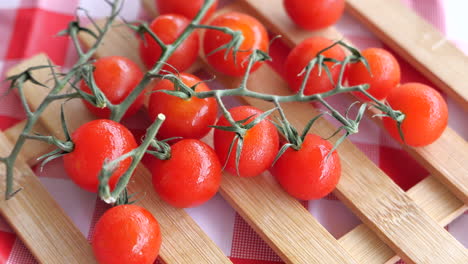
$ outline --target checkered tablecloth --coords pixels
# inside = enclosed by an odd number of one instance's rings
[[[0,0],[0,73],[3,79],[5,71],[18,62],[39,52],[46,52],[56,64],[67,66],[72,64],[76,58],[69,39],[53,36],[59,31],[64,28],[73,17],[75,8],[81,6],[91,11],[92,16],[101,17],[107,14],[108,10],[101,0]],[[281,263],[280,259],[221,197],[218,195],[204,205],[186,210],[234,263],[250,264],[257,263]],[[392,140],[371,121],[365,121],[362,127],[363,133],[353,136],[352,140],[376,163],[405,190],[409,188],[428,175],[427,171],[417,164]],[[74,185],[67,177],[62,166],[61,160],[55,160],[46,166],[43,171],[35,169],[39,178],[85,236],[89,236],[96,221],[107,207],[93,194],[85,192]],[[468,8],[468,2],[459,0],[404,0],[404,2],[446,34],[447,38],[453,41],[468,54],[468,19],[465,13]],[[315,217],[337,238],[348,232],[361,222],[340,202],[331,196],[321,200],[303,203]],[[36,263],[31,254],[7,224],[0,218],[0,263]],[[345,15],[338,24],[339,30],[361,48],[382,45],[375,37],[349,16]],[[0,129],[4,130],[25,118],[17,97],[12,93],[0,99]],[[465,112],[448,97],[450,116],[450,126],[465,138],[468,138],[468,125]],[[467,247],[468,245],[468,214],[465,213],[446,228]],[[139,0],[127,0],[122,15],[129,20],[146,17]],[[429,82],[401,59],[403,82],[414,81]],[[137,132],[142,128],[139,120],[128,120],[127,125]],[[278,48],[277,55],[280,61],[287,53],[287,48]],[[0,93],[4,93],[7,85],[1,82]]]

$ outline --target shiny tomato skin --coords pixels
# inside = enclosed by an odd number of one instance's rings
[[[383,49],[377,48],[370,48],[362,51],[362,55],[367,59],[371,72],[370,74],[363,63],[358,63],[350,65],[348,69],[348,81],[351,86],[368,83],[370,87],[367,91],[378,100],[382,100],[387,97],[391,90],[399,84],[401,75],[399,63],[391,53]],[[362,100],[370,101],[370,99],[358,91],[354,94]]]
[[[156,5],[158,10],[160,14],[170,14],[170,13],[182,15],[190,20],[193,20],[201,8],[205,0],[189,0],[191,1],[183,0],[156,0]],[[201,22],[206,22],[212,15],[216,9],[218,4],[218,0],[216,0],[213,4],[208,10],[205,16]]]
[[[334,41],[321,37],[312,37],[305,40],[299,44],[291,51],[286,60],[285,67],[285,77],[291,90],[295,92],[299,91],[305,75],[298,76],[313,58],[315,58],[318,52],[327,47],[332,45]],[[333,89],[334,87],[327,74],[323,69],[320,76],[317,65],[311,72],[305,88],[304,94],[308,95],[325,92]],[[334,58],[338,60],[342,60],[345,58],[345,54],[341,47],[335,46],[323,53],[324,56]],[[341,67],[336,66],[332,68],[333,63],[327,62],[333,77],[335,84],[338,80],[339,74]]]
[[[162,199],[174,207],[185,208],[197,206],[209,200],[215,195],[219,188],[221,181],[221,165],[217,156],[213,149],[202,141],[194,139],[184,139],[171,146],[171,158],[167,160],[155,160],[152,168],[152,175],[153,187]]]
[[[407,116],[402,124],[402,129],[406,144],[412,146],[425,146],[430,144],[439,138],[447,126],[448,120],[448,108],[446,103],[442,96],[434,89],[426,85],[418,83],[408,83],[393,89],[386,100],[393,109],[402,111]],[[402,143],[397,127],[396,122],[390,118],[384,117],[383,122],[386,129],[394,139]]]
[[[121,205],[112,208],[105,212],[98,221],[95,227],[92,239],[92,245],[93,251],[97,260],[100,264],[118,264],[122,263],[131,264],[153,264],[159,253],[161,242],[161,235],[159,223],[149,211],[137,205]]]
[[[216,52],[211,54],[212,51],[223,45],[228,43],[231,39],[231,35],[215,30],[207,30],[204,35],[203,44],[204,52],[208,62],[213,68],[222,73],[236,77],[242,76],[246,72],[248,61],[245,61],[252,52],[253,49],[258,49],[266,52],[268,48],[269,40],[267,32],[264,26],[256,19],[246,14],[235,12],[230,12],[221,15],[213,19],[209,25],[223,27],[227,27],[233,30],[243,32],[244,40],[239,49],[240,51],[236,53],[236,63],[234,63],[234,57],[232,52],[230,52],[225,61],[225,49]],[[253,65],[251,72],[253,72],[261,66],[261,62],[258,62]]]
[[[243,147],[241,154],[239,165],[239,176],[244,177],[251,177],[259,175],[270,167],[278,151],[279,141],[279,137],[276,128],[268,119],[264,119],[247,132],[244,138]],[[237,141],[234,145],[228,160],[229,147],[234,138],[235,133],[215,129],[214,136],[214,144],[215,150],[222,164],[225,164],[228,158],[225,170],[234,175],[237,175],[236,164],[235,162]],[[235,121],[242,120],[253,115],[255,116],[246,123],[252,120],[257,116],[264,112],[254,107],[248,106],[239,106],[229,110]],[[217,126],[231,126],[224,116],[217,121]]]
[[[158,138],[163,139],[174,137],[190,138],[199,139],[205,136],[210,130],[210,126],[215,123],[217,115],[217,104],[214,98],[201,99],[194,97],[187,99],[182,99],[175,96],[169,95],[162,92],[154,92],[158,90],[174,90],[174,86],[172,82],[168,80],[163,80],[154,85],[153,92],[150,97],[149,106],[149,115],[154,120],[160,112],[166,115],[166,119],[158,133]],[[207,85],[201,81],[198,77],[187,73],[180,73],[179,78],[188,86],[192,86],[198,83],[196,87],[196,92],[201,92],[210,91]]]
[[[319,30],[330,26],[336,23],[341,17],[344,11],[345,4],[345,0],[284,0],[283,3],[287,13],[292,20],[299,26],[308,30]]]
[[[93,75],[97,85],[106,96],[111,103],[118,104],[122,102],[137,86],[143,77],[143,73],[137,64],[125,57],[117,56],[110,56],[98,59],[94,64],[95,68]],[[110,118],[110,110],[107,108],[98,108],[83,100],[87,108],[95,115],[100,118]],[[136,113],[140,109],[143,104],[144,98],[144,93],[142,92],[128,109],[124,116],[124,117],[128,117]],[[83,80],[80,84],[80,89],[91,94],[91,89]]]
[[[91,121],[81,126],[71,136],[74,143],[74,150],[63,157],[64,165],[66,171],[69,176],[77,185],[86,190],[92,192],[96,192],[99,185],[98,176],[104,162],[108,160],[111,161],[136,148],[137,144],[131,132],[124,126],[114,121],[103,119]],[[111,188],[113,188],[122,174],[127,170],[131,163],[131,157],[122,161],[116,169],[109,181]]]
[[[285,191],[295,198],[303,200],[320,199],[333,191],[339,180],[341,175],[341,166],[340,159],[336,150],[326,160],[326,157],[333,147],[329,142],[316,135],[308,134],[299,150],[288,148],[284,154],[279,158],[270,170],[272,174],[278,181]]]
[[[172,14],[164,14],[166,15],[161,15],[154,19],[150,25],[150,29],[160,38],[163,43],[168,44],[172,44],[181,34],[190,23],[188,19],[180,15]],[[166,62],[173,67],[166,65],[162,69],[174,72],[174,68],[179,72],[184,71],[190,67],[196,60],[198,56],[199,46],[199,37],[195,31],[180,45]],[[140,40],[140,56],[147,68],[152,68],[162,55],[162,50],[155,40],[148,34],[144,34],[144,40]]]

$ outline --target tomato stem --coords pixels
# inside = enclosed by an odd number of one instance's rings
[[[112,3],[107,1],[111,8],[111,12],[105,24],[98,35],[94,34],[96,41],[90,49],[86,53],[82,51],[80,44],[77,40],[77,36],[79,32],[90,34],[84,27],[81,27],[78,21],[69,24],[67,29],[58,34],[61,35],[69,35],[74,41],[75,46],[79,55],[79,59],[77,62],[67,74],[59,75],[62,77],[57,79],[57,75],[54,70],[55,66],[51,64],[32,67],[14,76],[7,79],[11,81],[10,89],[17,88],[19,92],[21,101],[28,117],[24,128],[11,151],[9,155],[0,159],[6,166],[6,186],[5,199],[9,201],[20,189],[14,190],[14,165],[23,146],[27,139],[36,138],[29,134],[41,115],[52,102],[62,99],[74,98],[78,95],[74,93],[67,95],[63,91],[74,79],[78,79],[81,74],[80,70],[82,66],[86,64],[92,57],[121,10],[122,4],[122,0],[117,0]],[[23,85],[28,82],[48,88],[50,90],[46,98],[42,101],[34,112],[29,108],[23,90]],[[50,69],[54,78],[53,86],[50,87],[37,81],[33,76],[34,72],[46,68]]]
[[[152,38],[159,44],[162,50],[162,53],[159,59],[155,64],[144,76],[144,77],[136,87],[126,98],[112,110],[110,119],[119,122],[129,107],[144,90],[150,82],[154,75],[158,74],[166,63],[169,58],[175,51],[200,25],[202,19],[208,11],[210,7],[214,4],[215,0],[205,0],[203,5],[192,21],[172,44],[164,44],[148,26],[144,26],[144,30],[149,33]]]
[[[202,99],[215,97],[225,118],[229,121],[231,126],[214,128],[236,133],[235,139],[238,143],[236,149],[236,167],[238,168],[243,139],[248,130],[274,112],[279,111],[280,124],[275,124],[280,132],[284,134],[288,142],[282,147],[279,155],[289,147],[299,149],[313,123],[324,114],[313,117],[300,135],[289,122],[281,107],[281,103],[290,102],[308,102],[317,101],[330,111],[330,115],[343,124],[332,136],[344,129],[345,133],[335,144],[333,150],[348,136],[358,132],[359,125],[368,104],[362,104],[355,118],[349,118],[347,112],[344,116],[324,99],[342,93],[361,92],[375,103],[371,105],[382,111],[384,115],[395,119],[400,126],[405,118],[404,114],[379,101],[367,92],[369,85],[365,84],[347,87],[343,83],[345,70],[350,63],[363,63],[369,69],[368,63],[358,50],[339,40],[322,50],[310,61],[300,74],[304,76],[298,93],[289,95],[275,95],[257,92],[248,89],[250,73],[255,64],[272,58],[262,50],[253,50],[246,60],[239,63],[248,63],[245,73],[238,87],[233,89],[198,92],[184,84],[178,76],[163,70],[168,60],[179,46],[197,29],[219,30],[231,36],[231,41],[212,52],[226,49],[226,57],[231,53],[235,56],[244,40],[241,32],[226,28],[200,24],[201,20],[214,3],[214,0],[206,0],[197,15],[172,44],[165,44],[144,22],[137,26],[126,24],[141,35],[148,33],[161,48],[162,53],[159,59],[143,77],[134,90],[119,104],[112,104],[97,85],[94,79],[94,68],[90,60],[118,15],[122,7],[121,0],[113,2],[106,1],[111,7],[111,13],[104,26],[100,29],[92,19],[96,33],[81,26],[79,20],[69,23],[68,28],[59,34],[71,37],[80,58],[67,74],[57,74],[52,64],[38,66],[30,68],[19,74],[11,77],[11,89],[18,89],[21,102],[28,118],[24,129],[8,157],[0,157],[0,162],[6,163],[6,199],[10,199],[16,192],[13,187],[13,176],[14,164],[22,147],[27,139],[41,140],[58,146],[59,150],[49,153],[48,160],[73,150],[73,143],[71,143],[62,112],[62,123],[67,140],[63,142],[57,138],[30,134],[39,117],[50,104],[57,100],[68,100],[74,98],[81,98],[98,107],[107,107],[112,112],[109,119],[120,122],[127,110],[154,78],[167,79],[174,83],[175,91],[161,91],[187,100],[193,96]],[[104,164],[99,176],[99,194],[104,201],[114,204],[124,194],[131,176],[145,153],[151,154],[160,159],[170,159],[170,146],[164,141],[157,141],[155,137],[166,116],[160,114],[153,124],[148,129],[144,141],[138,148]],[[274,103],[276,107],[249,121],[252,117],[239,121],[235,121],[221,99],[226,96],[240,96],[254,98]],[[306,95],[305,88],[312,73],[318,67],[318,74],[327,74],[335,89],[318,94]],[[29,108],[24,92],[24,86],[27,82],[46,87],[51,91],[35,110]],[[129,158],[133,159],[129,169],[123,174],[112,193],[108,183],[114,169],[120,162]],[[50,87],[37,81],[33,76],[34,71],[49,68],[54,79],[54,84]],[[324,56],[324,52],[339,44],[351,53],[341,61]],[[92,47],[85,53],[78,40],[78,34],[89,34],[96,40]],[[332,79],[329,64],[333,67],[341,67],[337,83]],[[83,79],[91,90],[91,95],[82,91],[76,85]],[[70,86],[76,91],[69,93],[63,93],[64,87]],[[156,151],[147,149],[152,146]]]
[[[99,176],[99,185],[98,189],[100,198],[107,203],[112,204],[116,202],[124,191],[125,191],[130,179],[145,153],[150,146],[155,143],[155,137],[166,117],[164,114],[160,113],[152,124],[147,130],[146,137],[139,147],[123,155],[116,159],[104,164]],[[117,168],[120,162],[129,158],[132,159],[130,166],[120,178],[112,192],[110,191],[109,180],[115,168]]]

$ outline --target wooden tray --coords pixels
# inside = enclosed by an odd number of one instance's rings
[[[243,179],[225,174],[220,192],[233,207],[278,254],[286,263],[384,263],[395,258],[395,252],[409,263],[468,263],[467,250],[442,228],[466,210],[468,180],[467,143],[449,128],[439,141],[427,148],[406,149],[434,174],[405,193],[348,140],[338,150],[343,161],[343,175],[335,193],[364,223],[338,240],[334,239],[299,202],[286,195],[268,173],[252,179]],[[26,164],[32,165],[37,157],[48,150],[42,143],[27,146],[17,167],[16,185],[33,186],[25,189],[11,201],[1,201],[0,210],[38,260],[43,263],[93,263],[92,254],[88,243],[43,187]],[[149,172],[141,165],[130,186],[130,191],[139,190],[145,194],[139,202],[158,218],[162,226],[164,241],[160,257],[167,263],[229,263],[228,259],[184,211],[172,208],[160,200],[149,187]],[[297,29],[291,23],[282,9],[280,0],[243,0],[218,12],[236,10],[254,14],[272,31],[283,35],[287,43],[293,45],[311,34]],[[136,38],[123,27],[115,27],[96,56],[123,55],[139,61],[136,51]],[[270,67],[266,65],[253,75],[249,82],[249,88],[259,91],[268,86],[268,91],[283,94],[288,92],[287,86]],[[291,122],[300,129],[316,111],[310,104],[293,103],[285,106],[287,116],[296,116]],[[57,121],[59,104],[51,106],[35,129],[59,136],[60,126]],[[72,129],[93,118],[78,101],[67,104],[67,113],[73,112],[74,119],[68,118]],[[0,134],[0,151],[7,153],[22,124],[17,125],[5,132],[9,139]],[[30,104],[33,109],[45,94],[42,88],[29,84],[25,89]],[[10,71],[9,76],[29,66],[45,63],[46,58],[43,54],[27,61]],[[327,135],[336,128],[322,120],[311,132]],[[360,1],[348,1],[350,9],[359,10],[360,17],[369,17],[367,5],[360,6]],[[387,39],[397,39],[396,33],[388,29],[389,24],[378,24],[379,31],[386,32]],[[313,33],[333,38],[341,38],[340,34],[331,28],[323,31]],[[269,104],[257,100],[245,99],[247,103],[262,109],[271,108]],[[453,94],[466,99],[466,95],[453,88],[459,86],[448,84],[439,88],[454,90]],[[239,80],[223,77],[219,79],[228,87],[234,86]],[[442,79],[443,74],[437,67],[424,72]],[[37,73],[37,79],[45,81],[50,73],[44,70]],[[155,10],[152,1],[145,1],[148,10]],[[406,9],[392,3],[392,12]],[[410,13],[415,26],[420,18]],[[353,170],[353,164],[360,164],[360,171]],[[443,51],[454,47],[444,43]],[[446,152],[447,145],[454,146],[450,153]],[[379,8],[389,4],[381,0]],[[42,206],[32,206],[31,199]],[[74,243],[64,243],[58,236]],[[197,67],[206,67],[201,60]],[[461,57],[467,66],[466,57]],[[88,40],[83,39],[84,43],[90,44]],[[204,140],[211,141],[209,136]]]

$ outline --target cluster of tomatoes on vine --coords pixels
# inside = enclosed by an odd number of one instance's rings
[[[307,133],[278,156],[280,148],[280,135],[270,118],[257,119],[264,112],[251,106],[241,106],[229,109],[230,116],[242,130],[243,136],[229,129],[232,124],[224,115],[217,120],[219,105],[215,98],[179,98],[166,92],[179,89],[170,79],[163,79],[150,85],[152,90],[148,102],[148,113],[153,120],[161,113],[167,116],[157,135],[158,140],[171,143],[169,160],[153,159],[151,166],[154,189],[163,200],[176,207],[184,208],[200,205],[214,196],[220,187],[222,170],[241,177],[253,177],[269,170],[286,192],[299,199],[319,199],[330,193],[338,183],[341,174],[340,159],[330,143],[319,136]],[[379,100],[385,100],[390,106],[403,112],[406,118],[401,127],[406,144],[416,146],[428,145],[438,138],[447,124],[447,106],[439,93],[425,85],[413,83],[400,85],[400,68],[396,59],[384,49],[371,48],[361,52],[368,62],[352,64],[346,70],[346,79],[350,85],[370,83],[367,93]],[[199,77],[184,72],[198,59],[200,40],[207,61],[217,72],[240,78],[246,71],[246,61],[254,49],[268,52],[269,38],[265,28],[256,18],[237,12],[224,13],[209,20],[216,8],[215,3],[204,19],[211,26],[226,27],[243,33],[243,40],[235,54],[219,48],[231,41],[232,36],[218,30],[208,29],[202,35],[195,31],[181,44],[163,67],[163,72],[175,73],[181,82],[198,93],[211,90]],[[109,210],[98,222],[93,240],[93,248],[99,263],[152,263],[158,254],[161,238],[157,221],[148,211],[135,205],[120,205]],[[99,185],[98,176],[105,161],[116,159],[136,148],[138,144],[131,132],[119,123],[109,120],[110,110],[85,103],[89,110],[101,119],[86,123],[73,133],[74,151],[64,156],[65,169],[74,182],[88,191],[96,192]],[[114,56],[98,59],[94,64],[94,77],[96,84],[112,103],[121,103],[144,76],[143,71],[128,58]],[[166,45],[174,42],[202,6],[204,0],[180,1],[157,0],[160,15],[150,23],[150,28]],[[340,17],[344,7],[344,1],[316,1],[315,7],[309,1],[285,0],[285,6],[292,19],[301,27],[314,30],[332,25]],[[297,93],[304,79],[300,74],[318,52],[333,45],[333,41],[322,37],[313,37],[303,41],[292,50],[285,63],[285,76],[291,90]],[[334,89],[341,69],[330,64],[329,74],[319,74],[319,69],[313,69],[304,90],[305,95],[325,92]],[[145,34],[139,48],[141,58],[149,69],[158,61],[162,53],[161,47],[149,34]],[[131,157],[120,162],[113,172],[108,184],[113,188],[121,176],[130,167]],[[402,141],[396,122],[388,117],[383,117],[384,126],[396,140]],[[337,45],[324,51],[324,56],[341,61],[346,57],[345,51]],[[136,113],[144,103],[146,93],[142,93],[125,113],[127,117]],[[208,134],[214,125],[214,148],[200,140]],[[81,90],[91,93],[89,86],[82,81]],[[361,100],[369,100],[369,96],[355,93]],[[258,62],[252,66],[252,73],[262,64]],[[117,255],[112,247],[120,247]],[[240,155],[235,151],[241,147]]]

